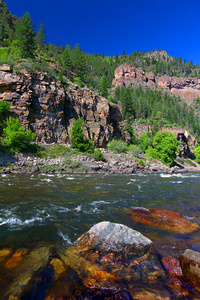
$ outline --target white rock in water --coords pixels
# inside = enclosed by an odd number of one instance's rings
[[[125,247],[132,248],[133,246],[136,248],[147,247],[153,247],[152,241],[141,234],[141,233],[121,224],[113,223],[106,221],[99,223],[95,225],[87,232],[80,237],[75,243],[76,246],[85,246],[90,248],[95,248],[108,251],[122,251]]]

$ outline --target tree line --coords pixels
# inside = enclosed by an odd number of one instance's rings
[[[177,126],[189,129],[196,137],[200,136],[200,118],[195,113],[194,109],[186,107],[186,104],[183,102],[179,102],[177,97],[173,96],[166,92],[159,90],[152,90],[148,88],[145,92],[140,86],[135,90],[129,87],[117,87],[115,91],[115,98],[117,103],[122,105],[122,109],[123,113],[125,119],[130,123],[134,122],[136,120],[140,122],[149,122],[152,128],[152,131],[158,131],[161,127],[166,126]]]

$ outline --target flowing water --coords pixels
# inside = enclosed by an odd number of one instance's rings
[[[167,247],[168,241],[181,242],[188,245],[191,239],[194,249],[200,251],[200,244],[193,242],[199,238],[199,232],[185,236],[172,233],[168,233],[146,226],[134,223],[126,213],[126,209],[138,207],[152,207],[176,211],[181,213],[186,217],[200,224],[200,173],[189,173],[187,174],[178,174],[170,175],[166,174],[154,175],[81,175],[56,174],[54,175],[45,174],[29,175],[30,174],[4,175],[0,175],[0,248],[5,247],[34,247],[35,243],[39,243],[44,241],[48,241],[53,244],[61,243],[67,245],[74,242],[81,234],[97,223],[105,220],[124,224],[142,232],[146,236],[154,240],[161,250]]]
[[[24,248],[32,249],[45,243],[49,243],[58,247],[67,247],[71,244],[82,234],[95,224],[105,220],[117,223],[121,223],[139,231],[153,241],[156,249],[162,255],[173,255],[177,257],[187,248],[200,251],[200,245],[199,238],[200,230],[191,234],[184,235],[164,231],[149,226],[138,224],[132,221],[126,210],[137,207],[152,207],[176,211],[188,218],[200,224],[200,173],[182,173],[184,174],[134,175],[108,175],[102,174],[79,175],[57,174],[53,175],[47,174],[0,174],[0,249],[9,247],[13,249]]]

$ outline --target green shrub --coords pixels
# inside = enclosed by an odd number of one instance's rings
[[[0,101],[0,118],[1,118],[9,111],[10,107],[10,106],[9,102],[5,101]]]
[[[98,161],[104,161],[104,157],[103,154],[100,149],[98,149],[92,154],[94,155],[92,155],[95,160]]]
[[[12,152],[19,151],[28,150],[30,146],[30,142],[35,139],[36,135],[36,133],[32,133],[31,130],[25,131],[23,126],[20,125],[19,119],[14,119],[16,118],[9,117],[6,121],[6,128],[3,130],[5,134],[4,144],[9,147]]]
[[[121,140],[114,140],[108,143],[108,149],[114,152],[118,153],[122,153],[126,152],[127,148],[127,146],[125,142]]]
[[[141,166],[145,166],[145,164],[143,160],[141,158],[138,162],[139,165]]]
[[[60,82],[63,83],[63,76],[61,71],[59,72],[57,77]]]
[[[140,146],[135,145],[131,145],[128,147],[128,151],[130,151],[133,155],[134,156],[139,158],[143,156],[144,153]]]
[[[200,164],[200,146],[196,147],[194,151],[195,153],[196,159],[194,160],[198,161],[196,162]]]
[[[147,154],[152,157],[159,160],[166,165],[170,167],[173,165],[174,160],[176,157],[176,153],[179,149],[180,142],[175,139],[175,135],[173,133],[163,131],[165,132],[157,132],[153,139],[153,143],[151,148],[150,146],[147,151]]]
[[[94,153],[94,144],[90,139],[86,139],[82,128],[83,120],[81,119],[76,119],[78,120],[74,120],[71,132],[71,137],[70,139],[72,148],[74,148],[82,152]]]
[[[80,77],[75,77],[74,79],[74,83],[78,84],[79,87],[83,87],[84,85]]]
[[[139,144],[143,151],[145,152],[148,148],[149,147],[152,145],[152,140],[149,133],[145,132],[140,136],[139,140]]]

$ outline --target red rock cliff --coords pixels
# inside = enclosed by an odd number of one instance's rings
[[[8,65],[3,65],[0,69],[0,101],[5,100],[10,102],[12,115],[19,118],[20,122],[26,129],[30,128],[37,133],[36,141],[43,143],[64,143],[69,142],[70,131],[74,118],[81,117],[84,119],[84,126],[85,134],[93,140],[97,146],[102,147],[117,134],[123,138],[123,133],[119,124],[122,119],[122,114],[121,107],[117,105],[107,103],[105,98],[99,96],[95,96],[89,89],[80,89],[75,85],[69,86],[67,90],[53,79],[46,75],[38,72],[33,74],[27,73],[18,75],[12,72]]]
[[[169,91],[170,93],[185,99],[190,103],[194,99],[200,96],[200,79],[196,78],[192,78],[188,77],[184,78],[172,77],[164,75],[165,76],[157,76],[152,72],[146,72],[140,68],[138,68],[125,64],[127,65],[122,65],[118,67],[115,71],[115,77],[113,81],[113,84],[115,88],[118,86],[131,86],[136,87],[142,85],[144,88],[147,87],[155,88],[157,85]]]

